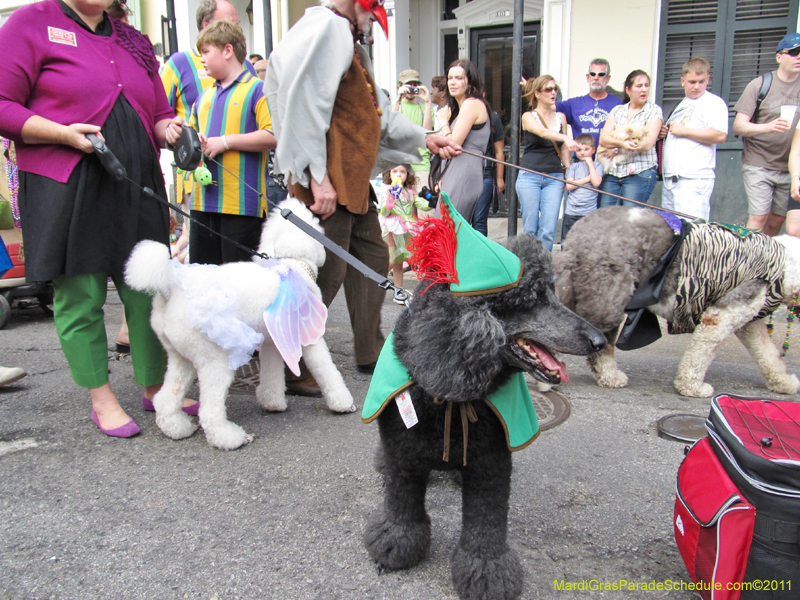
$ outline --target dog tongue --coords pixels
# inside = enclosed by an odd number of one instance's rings
[[[530,340],[527,342],[535,349],[539,359],[548,370],[554,370],[558,372],[562,383],[567,383],[569,379],[565,363],[557,360],[553,357],[541,346]]]

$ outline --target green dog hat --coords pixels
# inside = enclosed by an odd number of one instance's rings
[[[427,218],[422,221],[421,229],[407,244],[411,254],[408,261],[415,273],[434,283],[449,283],[451,292],[458,296],[471,296],[501,292],[517,286],[522,274],[522,263],[515,254],[477,231],[455,209],[446,193],[442,192],[439,205],[441,218]]]

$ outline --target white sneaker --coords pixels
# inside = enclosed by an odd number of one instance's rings
[[[0,367],[0,386],[18,381],[26,376],[27,372],[20,368],[15,367],[13,368],[4,367]]]

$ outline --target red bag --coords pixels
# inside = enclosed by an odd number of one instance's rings
[[[697,591],[704,600],[738,600],[741,593],[739,584],[743,581],[753,536],[756,514],[755,507],[747,501],[734,484],[717,458],[707,438],[703,438],[690,449],[680,467],[678,472],[676,501],[673,522],[675,539],[692,581],[700,585]]]

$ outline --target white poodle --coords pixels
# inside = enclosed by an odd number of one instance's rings
[[[315,278],[325,259],[324,246],[279,215],[280,208],[287,208],[322,233],[318,221],[302,202],[291,197],[280,204],[267,221],[262,232],[259,251],[273,258],[222,265],[183,265],[170,258],[169,251],[162,243],[142,241],[134,249],[126,267],[125,280],[133,289],[154,293],[151,323],[168,354],[168,366],[163,387],[153,400],[156,410],[156,422],[164,434],[175,440],[191,436],[197,427],[181,409],[183,399],[196,374],[199,380],[200,394],[199,420],[209,444],[218,448],[232,450],[252,441],[252,436],[227,419],[225,401],[237,367],[245,363],[260,343],[260,383],[256,390],[258,403],[268,411],[284,411],[287,406],[285,395],[284,360],[295,371],[301,354],[320,387],[330,410],[343,413],[355,411],[353,399],[331,358],[323,337],[326,313]]]

